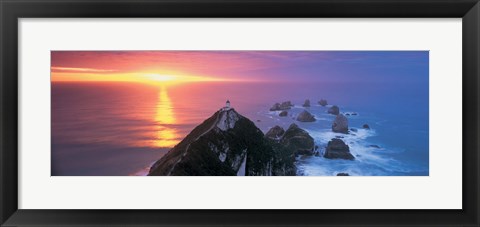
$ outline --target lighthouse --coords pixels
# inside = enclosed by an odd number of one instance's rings
[[[227,100],[225,105],[225,109],[228,110],[232,107],[230,107],[230,102],[231,101]]]

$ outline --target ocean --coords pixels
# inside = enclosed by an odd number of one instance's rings
[[[280,125],[286,129],[291,123],[295,123],[310,133],[321,153],[330,139],[339,136],[349,145],[351,153],[356,157],[355,161],[326,159],[320,156],[304,156],[297,159],[298,174],[309,176],[333,176],[339,173],[348,173],[353,176],[429,176],[429,118],[428,83],[404,83],[380,81],[376,82],[312,82],[308,83],[282,82],[197,82],[164,86],[138,83],[118,82],[52,82],[52,125],[51,176],[112,176],[145,175],[150,165],[161,157],[172,147],[179,142],[195,127],[225,105],[226,100],[230,100],[232,106],[238,112],[251,120],[265,133],[273,126]],[[331,105],[338,105],[342,113],[357,113],[348,117],[349,127],[358,130],[347,135],[330,132],[334,116],[326,113],[327,107],[318,106],[318,101],[323,98]],[[277,112],[268,110],[275,102],[291,101],[295,105],[289,112],[288,117],[279,117]],[[316,122],[304,123],[293,120],[294,116],[305,108],[317,118]],[[301,107],[306,98],[311,101],[311,107]],[[362,124],[368,124],[371,129],[363,129]]]

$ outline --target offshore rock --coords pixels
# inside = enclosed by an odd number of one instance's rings
[[[328,142],[328,143],[324,156],[325,158],[334,159],[338,159],[355,160],[354,156],[350,153],[349,146],[345,144],[343,140],[335,138]]]

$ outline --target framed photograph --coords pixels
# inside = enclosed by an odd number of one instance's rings
[[[95,1],[81,0],[49,1],[1,1],[1,144],[0,225],[5,226],[55,225],[66,226],[146,226],[220,225],[225,226],[476,226],[480,225],[478,102],[480,5],[477,0],[355,1],[280,1]]]

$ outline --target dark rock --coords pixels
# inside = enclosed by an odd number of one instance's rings
[[[288,115],[288,112],[284,110],[285,111],[280,112],[279,115],[280,117],[284,117]]]
[[[284,135],[285,131],[283,128],[277,125],[277,126],[272,127],[264,136],[270,139],[278,140]]]
[[[275,103],[270,109],[270,111],[275,111],[286,110],[291,109],[292,106],[293,108],[293,103],[292,105],[291,101],[287,101],[285,102],[280,103],[282,104],[278,103]]]
[[[356,116],[357,114],[358,116],[358,114],[354,112],[355,113],[350,114]]]
[[[321,99],[318,103],[320,104],[318,105],[324,106],[328,105],[327,100],[323,99]]]
[[[350,128],[350,131],[355,132],[359,131],[355,128]]]
[[[283,137],[280,142],[282,144],[289,149],[291,149],[295,154],[306,155],[313,155],[313,153],[315,149],[314,139],[304,130],[300,128],[295,124],[291,124],[287,130],[285,132]]]
[[[308,99],[307,98],[302,106],[305,107],[310,107],[310,100]]]
[[[320,156],[320,152],[316,151],[314,154],[314,156],[319,157]]]
[[[355,160],[354,156],[350,153],[349,146],[345,144],[343,140],[334,138],[330,141],[329,140],[324,156],[325,158],[334,159],[340,159]]]
[[[348,132],[348,121],[346,117],[342,114],[338,114],[335,119],[332,125],[332,131],[334,132],[347,134]]]
[[[345,116],[350,116],[350,113],[346,113]]]
[[[328,109],[328,113],[330,114],[337,115],[340,113],[339,108],[339,107],[335,105],[333,106]]]
[[[369,147],[376,148],[380,148],[380,146],[376,145],[369,145]]]
[[[364,124],[362,127],[365,129],[370,129],[370,126],[368,124]]]
[[[286,106],[293,107],[294,105],[290,102],[292,101],[285,101],[287,102],[283,102],[282,105],[282,106]]]
[[[314,116],[307,111],[306,110],[302,111],[297,117],[296,120],[302,122],[314,122],[316,120]]]
[[[338,173],[337,176],[351,176],[347,173]]]
[[[262,121],[258,119],[255,121],[260,122]]]

